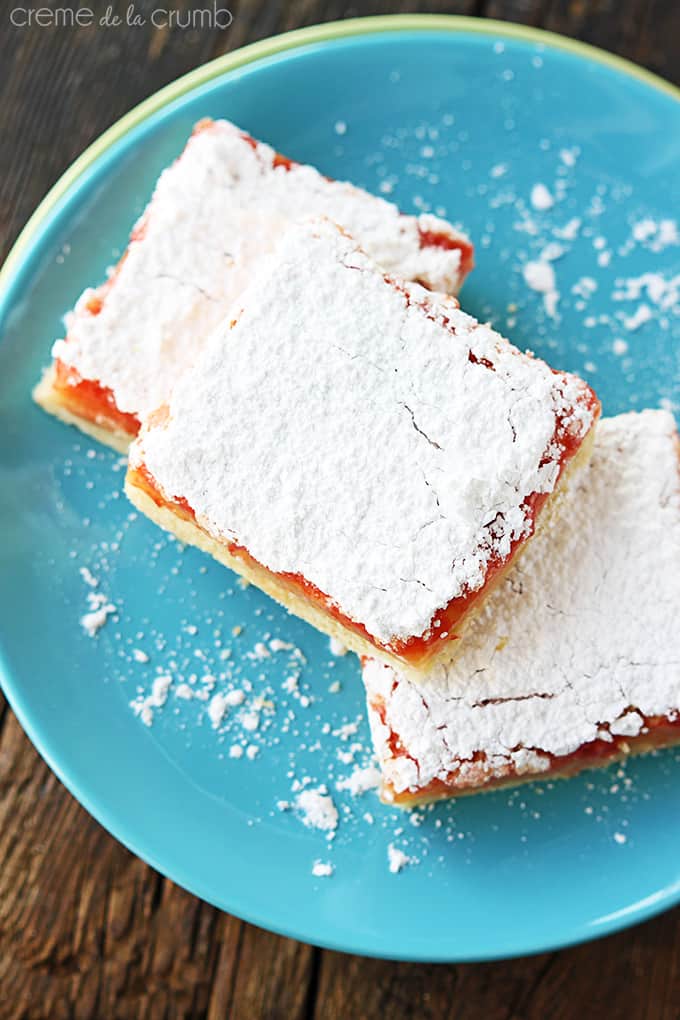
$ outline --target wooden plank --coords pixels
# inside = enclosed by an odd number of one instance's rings
[[[9,716],[0,741],[0,1019],[60,1020],[64,1017],[157,1018],[217,1020],[224,1016],[305,1018],[315,955],[314,949],[251,927],[212,908],[161,877],[118,844],[71,798],[31,747],[13,716]]]
[[[15,28],[7,24],[6,14],[0,38],[0,87],[2,94],[2,145],[0,149],[0,179],[3,185],[0,206],[0,259],[45,192],[70,163],[98,135],[132,107],[165,84],[211,57],[219,30],[182,31],[154,29],[149,21],[144,28],[106,28],[95,25],[80,29]],[[136,7],[148,15],[158,5],[152,0],[137,0]],[[121,15],[128,5],[120,0],[113,6]]]
[[[589,3],[584,0],[482,0],[481,8],[485,16],[544,28],[594,45],[626,57],[656,72],[676,83],[680,82],[680,63],[677,57],[677,45],[669,46],[669,40],[680,40],[680,4],[665,0],[598,0]]]
[[[536,27],[541,25],[546,6],[545,0],[488,0],[483,5],[483,10],[486,17],[520,23]]]
[[[386,0],[364,0],[350,5],[344,0],[300,0],[284,3],[273,3],[269,0],[241,0],[238,6],[234,5],[234,21],[229,31],[217,40],[217,52],[223,52],[252,41],[301,27],[350,17],[408,13],[455,14],[476,14],[481,0]]]
[[[610,50],[646,66],[676,83],[680,82],[680,69],[677,52],[680,35],[680,6],[671,0],[598,0],[594,3],[585,3],[581,0],[552,0],[548,7],[544,27]]]
[[[389,963],[325,952],[321,964],[315,1016],[318,1020],[376,1020],[385,1016],[409,1020],[554,1020],[573,1020],[577,1017],[634,1017],[640,1020],[676,1020],[680,1013],[680,910],[675,910],[647,924],[605,939],[558,953],[488,964],[445,966]]]

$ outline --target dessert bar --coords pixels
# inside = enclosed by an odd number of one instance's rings
[[[466,620],[526,543],[571,470],[586,459],[599,406],[591,389],[574,375],[554,371],[461,311],[455,299],[386,276],[349,236],[325,219],[293,227],[260,265],[229,320],[214,332],[201,358],[179,381],[170,401],[153,414],[131,450],[126,492],[142,511],[183,540],[201,546],[308,621],[357,651],[418,669],[454,653]]]
[[[150,203],[133,230],[126,253],[103,285],[86,290],[67,319],[67,335],[53,345],[53,363],[34,392],[35,399],[47,410],[124,452],[144,416],[168,398],[175,380],[192,364],[211,330],[220,322],[249,277],[251,262],[269,248],[290,220],[323,213],[348,228],[384,270],[454,294],[472,265],[472,247],[467,238],[444,221],[429,215],[405,216],[395,206],[350,184],[328,180],[313,168],[292,162],[227,122],[205,120],[197,126],[180,158],[161,175]]]
[[[661,411],[645,411],[603,420],[597,426],[592,460],[565,496],[559,517],[536,537],[471,624],[457,661],[417,677],[373,659],[362,664],[373,739],[382,770],[384,799],[406,805],[533,780],[569,776],[585,768],[607,764],[626,755],[680,742],[680,474],[678,437],[671,414]]]

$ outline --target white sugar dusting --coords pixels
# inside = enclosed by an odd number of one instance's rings
[[[339,818],[337,809],[331,796],[322,787],[318,789],[306,789],[299,793],[296,799],[296,806],[300,813],[305,826],[329,832],[333,832],[337,828]]]
[[[533,186],[530,198],[532,206],[539,211],[545,211],[552,208],[554,204],[554,198],[546,186],[542,183],[538,183]]]
[[[117,607],[107,599],[101,592],[89,591],[86,597],[89,611],[80,617],[80,624],[90,638],[95,637],[99,631],[106,623],[109,617],[117,613]],[[91,586],[91,582],[84,577],[85,583]]]
[[[143,432],[131,451],[131,463],[144,464],[165,494],[187,499],[204,527],[218,540],[236,541],[273,572],[300,573],[383,643],[425,634],[438,610],[463,593],[481,588],[490,558],[504,559],[530,531],[525,501],[531,493],[550,493],[556,484],[562,448],[554,438],[560,421],[578,441],[590,426],[589,391],[575,376],[552,372],[545,363],[522,354],[498,334],[459,310],[454,301],[416,287],[394,287],[348,237],[323,220],[292,229],[255,275],[241,300],[242,312],[233,328],[216,331],[203,357],[175,388],[168,420]],[[315,351],[315,387],[307,386],[310,351]],[[272,492],[296,493],[294,499],[272,499]],[[256,465],[269,464],[266,485]],[[265,406],[257,396],[266,390],[271,397]]]
[[[389,873],[396,874],[412,863],[412,858],[402,850],[391,843],[388,846],[388,861]]]

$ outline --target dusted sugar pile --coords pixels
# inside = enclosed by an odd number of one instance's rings
[[[568,774],[588,765],[604,764],[620,753],[680,741],[680,483],[677,436],[672,415],[663,411],[644,411],[601,421],[597,428],[594,455],[580,482],[568,491],[560,520],[536,538],[467,631],[465,646],[453,667],[436,669],[420,679],[409,678],[376,661],[365,662],[364,670],[374,742],[382,765],[385,795],[390,799],[442,796],[535,775]]]
[[[203,339],[223,318],[232,299],[242,291],[252,260],[268,249],[290,219],[324,213],[351,231],[384,269],[448,292],[456,292],[473,259],[471,243],[444,221],[430,215],[402,216],[395,206],[348,184],[328,180],[311,167],[291,163],[266,145],[254,141],[230,123],[206,121],[200,124],[180,158],[161,175],[150,205],[135,228],[128,249],[112,278],[97,291],[86,290],[69,318],[67,339],[55,342],[52,356],[77,374],[68,380],[72,387],[80,380],[94,381],[112,395],[118,411],[141,419],[167,398],[177,377],[195,357]]]
[[[491,573],[506,562],[532,530],[536,513],[593,423],[598,401],[578,377],[552,371],[545,363],[519,352],[492,330],[459,310],[456,300],[388,280],[350,238],[325,220],[291,229],[253,279],[234,321],[215,332],[201,361],[177,385],[168,412],[156,417],[132,448],[127,488],[137,504],[167,526],[154,510],[161,498],[194,515],[201,529],[218,542],[237,546],[270,572],[311,584],[330,610],[363,627],[374,642],[392,648],[426,634],[441,648],[449,634],[436,615],[452,603],[482,589]],[[150,478],[158,493],[146,502],[139,502],[140,476]]]

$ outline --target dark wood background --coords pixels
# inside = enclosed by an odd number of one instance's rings
[[[174,1018],[197,1020],[280,1018],[287,1020],[436,1020],[588,1020],[593,1017],[676,1020],[680,1017],[680,910],[596,943],[516,961],[460,966],[395,964],[323,951],[266,933],[209,907],[155,873],[115,842],[68,794],[36,754],[0,695],[0,1020]],[[33,209],[64,169],[96,136],[138,102],[189,69],[248,42],[303,25],[357,15],[413,11],[468,14],[508,19],[554,30],[625,55],[674,81],[680,82],[680,2],[673,0],[468,0],[433,2],[310,0],[232,0],[233,25],[228,29],[195,31],[142,28],[13,29],[8,16],[18,0],[2,0],[0,14],[0,258],[4,256]],[[184,11],[187,0],[170,0],[163,6]],[[155,7],[151,0],[137,0],[139,11]],[[128,0],[114,0],[114,10],[123,13]]]

